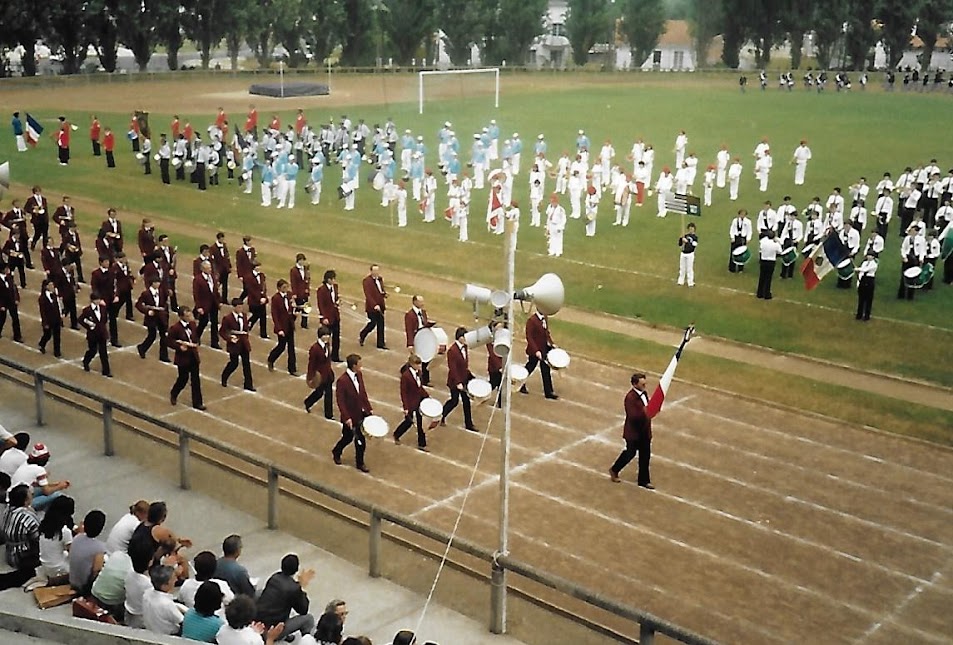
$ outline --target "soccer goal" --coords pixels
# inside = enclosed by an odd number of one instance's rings
[[[418,88],[419,114],[423,114],[424,109],[425,89],[425,78],[439,76],[462,75],[480,74],[493,76],[494,107],[499,109],[500,77],[500,72],[499,68],[476,68],[474,69],[469,69],[422,71],[418,73]]]

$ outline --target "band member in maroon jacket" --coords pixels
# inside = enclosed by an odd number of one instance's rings
[[[400,387],[400,393],[404,418],[395,430],[393,434],[394,443],[400,445],[400,438],[408,431],[412,424],[416,421],[418,449],[428,453],[426,435],[422,426],[422,416],[419,409],[422,400],[430,396],[423,386],[422,367],[423,363],[418,355],[411,353],[406,364],[401,368]]]
[[[89,372],[91,359],[98,353],[101,366],[101,372],[104,377],[112,377],[108,358],[107,345],[109,339],[107,306],[102,298],[94,292],[90,292],[90,304],[85,307],[79,317],[79,322],[86,330],[87,349],[82,362],[84,371]]]
[[[150,219],[144,218],[137,235],[138,248],[144,262],[155,252],[156,248],[155,227]]]
[[[221,288],[221,301],[226,303],[228,291],[228,279],[232,269],[232,263],[229,251],[226,242],[224,233],[220,231],[216,236],[216,241],[211,248],[212,264],[214,273]]]
[[[56,285],[57,294],[61,297],[64,314],[69,316],[71,329],[75,330],[79,330],[77,310],[77,293],[79,290],[75,275],[75,264],[69,263],[64,265],[63,270],[53,275],[52,278]]]
[[[179,321],[170,327],[166,340],[166,345],[175,350],[174,363],[178,370],[178,376],[170,392],[170,402],[173,406],[177,404],[178,395],[184,388],[187,382],[191,384],[191,391],[192,407],[201,411],[206,410],[202,397],[200,373],[199,371],[200,361],[198,340],[194,318],[191,309],[183,307],[178,310]]]
[[[247,296],[246,285],[246,278],[252,271],[254,262],[257,254],[255,248],[251,245],[252,237],[247,235],[243,237],[243,244],[236,252],[236,257],[235,264],[237,277],[242,281],[243,289],[238,298],[243,299]]]
[[[107,219],[102,222],[100,230],[104,233],[105,238],[109,245],[114,255],[123,251],[123,245],[124,245],[121,222],[117,219],[117,212],[115,208],[109,208],[107,211]]]
[[[111,267],[115,277],[116,293],[118,298],[117,313],[125,308],[125,319],[128,321],[134,321],[133,306],[133,293],[136,278],[129,266],[127,257],[124,252],[119,252],[116,257],[116,261]]]
[[[495,352],[492,340],[486,344],[487,354],[487,361],[488,379],[492,388],[497,390],[496,407],[501,409],[501,405],[503,374],[503,359]]]
[[[99,261],[99,268],[92,272],[90,279],[90,285],[91,291],[98,294],[106,304],[108,313],[108,322],[111,344],[115,347],[121,347],[118,335],[118,324],[117,320],[119,308],[119,299],[116,292],[115,275],[111,268],[111,263],[109,257],[101,257]]]
[[[324,274],[322,284],[316,289],[316,298],[322,325],[328,328],[331,334],[331,348],[330,359],[334,362],[341,362],[340,355],[340,293],[335,270],[327,270]]]
[[[342,437],[331,450],[334,463],[340,466],[343,451],[353,440],[356,453],[356,467],[363,472],[370,473],[364,462],[366,439],[362,427],[364,419],[374,413],[368,399],[362,373],[361,355],[351,354],[346,358],[347,370],[337,379],[336,390],[336,398],[342,423]]]
[[[644,373],[634,373],[630,378],[631,387],[624,400],[625,418],[623,434],[625,447],[609,470],[611,482],[620,482],[619,475],[624,467],[638,454],[638,486],[650,489],[655,489],[651,482],[649,467],[650,463],[652,434],[651,419],[646,413],[648,398],[646,390],[646,377]]]
[[[537,311],[526,321],[525,333],[527,345],[526,352],[528,359],[525,367],[530,375],[539,365],[546,399],[559,399],[554,392],[550,367],[546,359],[549,351],[555,347],[548,326],[548,318]],[[525,384],[520,389],[521,394],[528,394]]]
[[[267,322],[266,306],[268,302],[266,276],[259,270],[260,264],[256,259],[252,264],[252,270],[243,277],[244,291],[247,295],[248,306],[251,317],[249,324],[249,331],[253,328],[256,322],[259,322],[260,338],[268,339],[266,326]]]
[[[0,251],[5,258],[12,271],[17,271],[19,278],[21,288],[26,288],[25,259],[25,252],[28,248],[22,243],[19,228],[16,224],[11,230],[9,238],[4,242]]]
[[[219,295],[218,290],[209,260],[204,260],[200,266],[201,270],[198,275],[194,275],[192,288],[194,307],[194,313],[199,319],[197,330],[197,342],[201,342],[201,338],[206,326],[210,326],[210,344],[213,349],[221,349],[217,332],[219,325],[218,315],[219,309]]]
[[[25,264],[27,268],[34,268],[29,251],[29,235],[27,230],[26,217],[26,213],[21,207],[19,199],[13,199],[11,209],[5,213],[0,224],[7,228],[12,230],[14,224],[19,225],[19,231],[22,247],[26,251],[25,256]]]
[[[63,265],[61,252],[57,247],[50,244],[53,240],[48,240],[43,246],[41,253],[41,265],[48,279],[52,279],[55,275],[63,270]]]
[[[317,332],[317,341],[310,347],[309,354],[306,381],[309,387],[313,390],[304,401],[305,410],[310,413],[312,407],[323,397],[325,418],[333,420],[333,393],[334,375],[331,364],[330,351],[331,332],[327,327],[322,325]]]
[[[100,230],[97,234],[94,244],[95,244],[96,256],[99,258],[108,258],[111,262],[115,259],[115,254],[109,241],[106,237],[104,231]]]
[[[202,263],[206,261],[212,262],[210,246],[206,244],[200,244],[199,255],[193,259],[192,268],[192,272],[193,278],[202,272]]]
[[[464,412],[465,428],[470,431],[477,431],[472,421],[470,399],[465,387],[474,375],[469,371],[468,349],[464,337],[467,331],[466,327],[458,327],[455,333],[455,342],[447,349],[448,376],[447,383],[450,393],[450,398],[444,404],[440,425],[446,425],[446,418],[461,401]]]
[[[65,234],[69,226],[69,222],[75,221],[76,217],[75,210],[71,204],[69,195],[64,195],[62,199],[62,203],[54,212],[52,218],[54,223],[58,224],[58,231],[61,238]]]
[[[300,307],[306,304],[310,297],[310,266],[307,262],[306,256],[302,253],[298,253],[296,257],[296,264],[289,270],[289,280],[294,304]],[[308,329],[308,316],[302,312],[301,315],[301,329]]]
[[[76,271],[76,275],[78,283],[84,283],[85,279],[83,275],[81,258],[83,254],[82,243],[75,220],[68,225],[67,233],[62,237],[60,249],[63,259],[63,264],[74,264]]]
[[[419,295],[414,295],[412,299],[412,306],[405,314],[404,321],[406,340],[406,345],[409,353],[413,353],[414,345],[414,338],[419,330],[426,328],[433,327],[437,322],[430,320],[424,307],[424,297]],[[422,362],[422,369],[421,378],[424,386],[430,385],[429,362]]]
[[[34,229],[34,233],[30,245],[31,250],[35,249],[36,244],[39,239],[49,237],[49,228],[50,214],[48,211],[48,202],[42,191],[41,186],[35,185],[32,189],[32,195],[27,200],[24,206],[25,212],[30,215],[30,219]]]
[[[56,293],[54,283],[50,280],[44,280],[38,302],[43,332],[38,345],[41,353],[45,354],[48,341],[52,338],[54,349],[54,357],[61,358],[61,332],[63,323],[59,300]]]
[[[8,315],[11,320],[13,331],[13,341],[23,343],[18,311],[20,296],[15,280],[10,271],[9,265],[0,260],[0,335],[1,337]]]
[[[364,278],[362,283],[365,299],[365,309],[368,319],[368,323],[361,331],[359,337],[360,346],[364,345],[365,338],[376,328],[377,332],[377,348],[387,350],[385,342],[385,326],[384,313],[386,309],[385,300],[388,296],[377,264],[372,264],[370,268],[370,274]]]
[[[147,337],[136,347],[140,358],[145,359],[146,354],[158,337],[159,343],[159,356],[161,361],[166,363],[170,362],[166,340],[168,328],[169,315],[166,295],[161,288],[160,278],[154,277],[146,280],[147,288],[139,295],[135,307],[144,316],[143,323],[147,331]]]
[[[225,341],[229,359],[221,375],[221,383],[223,387],[227,387],[229,377],[236,370],[240,359],[242,365],[245,390],[255,392],[251,370],[250,359],[251,343],[248,335],[250,326],[243,301],[236,298],[231,301],[232,312],[223,317],[219,331],[220,338]]]
[[[297,376],[296,365],[296,354],[294,342],[296,315],[288,281],[282,279],[277,282],[275,294],[271,297],[270,308],[271,317],[278,342],[276,346],[268,355],[268,370],[273,372],[276,361],[286,349],[288,356],[288,371],[293,376]]]
[[[160,262],[166,275],[166,283],[170,304],[173,310],[178,310],[176,288],[177,272],[176,268],[177,262],[177,247],[170,247],[168,241],[168,236],[163,234],[158,237],[158,245],[157,252],[160,256]]]

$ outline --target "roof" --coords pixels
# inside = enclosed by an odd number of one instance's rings
[[[935,46],[935,50],[942,50],[947,49],[950,45],[950,39],[943,36],[939,36],[936,41]],[[911,48],[916,49],[923,49],[924,44],[920,37],[915,35],[911,38],[910,43]]]
[[[689,31],[689,23],[684,20],[668,20],[665,24],[665,31],[660,37],[658,44],[660,46],[686,46],[691,47],[694,43]]]

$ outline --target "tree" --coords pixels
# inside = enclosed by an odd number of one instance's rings
[[[234,26],[235,5],[240,4],[235,0],[185,0],[183,16],[183,25],[186,36],[195,42],[199,50],[203,69],[208,69],[211,55],[211,50],[220,43],[225,34]],[[266,4],[268,0],[262,0],[262,4]]]
[[[520,65],[524,64],[529,47],[534,39],[543,31],[543,17],[548,5],[547,0],[496,0],[488,5],[487,9],[490,19],[487,24],[483,50],[485,60],[498,65],[504,62]]]
[[[434,30],[436,23],[436,0],[386,0],[385,5],[389,10],[383,17],[387,34],[396,51],[397,62],[402,65],[410,64],[412,58],[416,58],[417,51],[422,43],[427,39]]]
[[[936,43],[944,24],[953,19],[953,0],[922,0],[915,32],[924,45],[918,59],[922,70],[929,69]]]
[[[585,65],[588,59],[589,51],[595,43],[608,41],[607,36],[612,30],[609,20],[608,5],[607,0],[568,0],[568,17],[566,23],[566,34],[570,42],[573,60],[576,65]]]
[[[875,0],[849,0],[847,23],[847,31],[845,35],[845,53],[850,62],[850,67],[855,70],[862,70],[866,68],[868,57],[872,58],[876,37],[874,30],[875,6]],[[909,35],[913,25],[912,19],[907,33],[909,43]],[[914,18],[916,13],[916,6],[913,10]],[[916,5],[919,1],[912,3]]]
[[[184,9],[182,5],[174,3],[159,2],[155,8],[156,18],[156,42],[164,45],[166,49],[167,66],[172,71],[178,70],[178,53],[184,43],[183,26]]]
[[[623,7],[622,30],[633,52],[632,57],[633,66],[639,66],[654,50],[661,36],[665,31],[665,13],[662,0],[625,0]]]
[[[814,27],[814,43],[818,67],[825,70],[830,68],[833,55],[836,46],[843,36],[843,25],[846,20],[848,8],[847,3],[842,0],[834,0],[830,2],[817,2],[813,8],[812,17],[812,23]]]
[[[487,23],[487,9],[485,0],[481,1],[465,0],[443,0],[437,4],[437,25],[444,35],[443,42],[453,64],[459,66],[465,65],[470,61],[472,45],[480,43]]]
[[[88,0],[87,5],[87,27],[91,41],[95,47],[101,65],[106,72],[111,73],[115,72],[117,65],[118,36],[116,10],[116,0]]]
[[[63,57],[62,68],[62,73],[67,75],[79,73],[87,54],[87,47],[90,42],[85,26],[86,19],[85,4],[71,0],[54,0],[46,3],[49,18],[49,25],[52,31],[48,40],[51,45],[60,49]]]
[[[156,6],[162,4],[161,0],[115,0],[116,18],[116,23],[119,39],[132,51],[140,72],[145,72],[156,46],[156,27],[157,17],[154,10]]]
[[[763,2],[753,2],[749,1],[740,3],[748,20],[749,36],[755,47],[755,66],[761,69],[766,68],[770,62],[771,51],[775,42],[783,34],[781,22],[782,9],[780,0],[771,0]]]
[[[747,0],[722,0],[723,18],[723,46],[722,59],[726,66],[733,69],[737,69],[739,65],[739,52],[746,39],[751,32],[749,19],[750,15]]]
[[[894,69],[897,65],[910,44],[911,34],[917,15],[917,5],[906,0],[881,0],[877,16],[883,25],[881,39],[887,54],[887,69]]]
[[[315,61],[320,64],[324,62],[340,42],[338,35],[343,29],[345,22],[345,14],[342,4],[336,0],[304,0],[306,20],[303,26],[304,39],[309,48]]]
[[[341,58],[341,64],[348,66],[357,66],[369,64],[373,61],[373,47],[371,47],[371,39],[375,19],[370,0],[343,0],[344,15],[343,38]]]
[[[305,7],[302,0],[273,0],[271,16],[271,27],[275,42],[281,44],[288,53],[288,67],[297,68],[307,64],[307,56],[303,48],[304,40]]]
[[[693,39],[696,59],[696,65],[703,66],[707,64],[708,51],[714,38],[721,32],[724,19],[723,12],[723,0],[692,0],[689,18],[689,29]]]
[[[787,35],[790,44],[791,64],[791,69],[799,69],[801,65],[803,43],[805,35],[812,27],[811,18],[818,0],[785,0],[782,10],[781,24]],[[833,3],[838,0],[829,0]]]

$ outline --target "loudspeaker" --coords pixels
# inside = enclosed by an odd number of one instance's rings
[[[10,185],[10,175],[9,162],[5,162],[0,165],[0,185],[5,189],[9,189]]]
[[[513,297],[518,300],[533,302],[541,313],[545,315],[555,315],[564,304],[565,294],[563,283],[557,274],[547,273],[540,277],[534,284],[516,292]]]
[[[480,328],[469,331],[464,336],[464,340],[469,347],[474,347],[478,345],[485,344],[491,340],[494,335],[492,330],[488,325]]]
[[[512,341],[512,334],[510,330],[502,326],[498,326],[494,333],[493,340],[493,350],[495,354],[505,361],[511,349]]]

